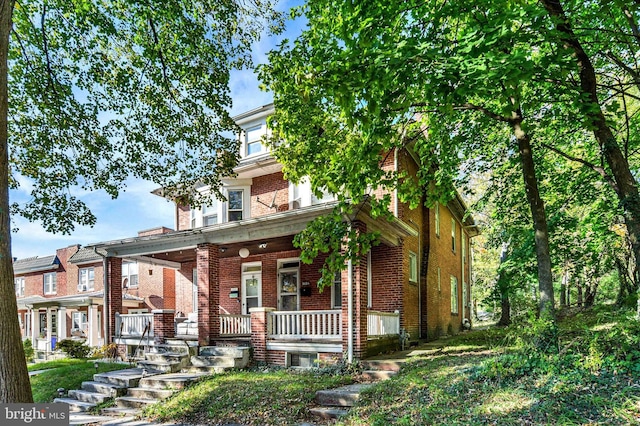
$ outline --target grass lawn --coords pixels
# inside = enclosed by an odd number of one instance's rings
[[[80,389],[83,381],[88,381],[93,380],[93,376],[96,372],[93,360],[71,359],[64,359],[27,365],[29,371],[42,370],[48,370],[41,373],[31,376],[30,379],[34,402],[41,403],[52,402],[54,398],[58,397],[57,388],[63,388],[69,390]],[[98,362],[98,368],[97,372],[101,373],[109,371],[130,368],[129,364],[102,362]]]

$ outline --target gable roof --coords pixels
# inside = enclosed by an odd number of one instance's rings
[[[74,264],[84,264],[101,262],[106,254],[105,250],[89,248],[80,248],[68,261]]]
[[[26,274],[29,273],[42,271],[53,270],[57,269],[60,265],[60,261],[55,254],[50,256],[40,257],[36,256],[22,259],[15,260],[13,263],[14,275]]]

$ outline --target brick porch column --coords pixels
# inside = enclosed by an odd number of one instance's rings
[[[253,358],[257,361],[267,362],[267,350],[266,346],[268,333],[269,329],[268,324],[269,313],[275,311],[275,308],[263,307],[255,307],[249,309],[251,317],[251,343],[253,350]]]
[[[219,311],[220,294],[219,289],[219,249],[217,245],[207,243],[198,245],[196,251],[197,262],[198,308],[198,339],[199,345],[204,346],[210,345],[219,335],[220,330]]]
[[[168,339],[175,337],[175,323],[174,325],[175,310],[171,309],[157,309],[152,311],[153,319],[154,342],[157,344],[162,344]]]
[[[117,335],[116,324],[116,313],[123,313],[122,302],[123,297],[122,292],[122,259],[114,257],[107,257],[107,273],[109,302],[109,315],[108,313],[109,328],[111,336],[105,336],[104,339],[105,343],[111,342],[113,337]]]

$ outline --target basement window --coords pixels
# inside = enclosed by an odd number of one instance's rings
[[[286,365],[289,367],[300,368],[312,368],[318,366],[318,353],[287,353],[287,361]]]

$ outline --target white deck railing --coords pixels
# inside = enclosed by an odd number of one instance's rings
[[[220,314],[220,336],[247,336],[251,335],[251,315]]]
[[[153,314],[116,314],[116,328],[115,332],[117,337],[128,336],[134,336],[138,337],[142,335],[148,323],[150,326],[147,336],[153,336]]]
[[[340,340],[342,337],[342,329],[341,310],[321,310],[316,311],[277,311],[269,313],[268,330],[268,337],[278,339],[303,339],[326,340]]]
[[[396,335],[400,333],[400,318],[399,313],[390,313],[374,311],[368,311],[367,318],[367,328],[369,337],[373,337],[391,335]]]

